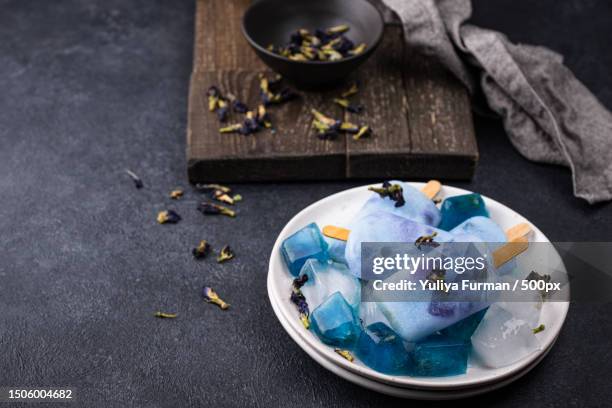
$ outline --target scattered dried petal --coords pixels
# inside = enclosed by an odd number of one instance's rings
[[[236,213],[232,210],[226,207],[221,206],[213,203],[203,202],[198,205],[199,211],[206,215],[223,215],[231,217],[235,217]]]
[[[175,313],[169,313],[158,311],[154,313],[154,316],[158,318],[165,318],[172,319],[177,317],[177,314]]]
[[[220,190],[214,190],[212,194],[212,198],[221,202],[223,202],[231,205],[235,204],[233,198],[226,193]]]
[[[422,246],[425,246],[438,247],[440,244],[434,241],[434,239],[437,235],[437,231],[435,231],[429,235],[426,235],[418,237],[414,243],[416,247],[420,250]]]
[[[183,196],[184,193],[182,189],[176,189],[170,192],[170,198],[174,199],[178,199]]]
[[[353,139],[356,140],[360,140],[361,138],[369,136],[371,132],[369,126],[362,126],[357,133],[353,135]]]
[[[201,240],[197,247],[192,249],[192,253],[195,259],[202,259],[206,257],[210,251],[210,246],[206,240]]]
[[[230,260],[234,258],[234,254],[229,245],[227,245],[222,248],[217,258],[217,262],[220,263]]]
[[[133,181],[135,186],[137,189],[141,189],[144,185],[142,181],[139,176],[135,174],[135,173],[128,169],[125,169],[126,173],[131,177]]]
[[[179,222],[181,219],[180,215],[175,212],[176,211],[170,210],[166,210],[158,213],[157,220],[157,222],[161,224],[170,223],[174,224]]]
[[[199,183],[195,185],[196,190],[200,191],[201,192],[211,192],[217,190],[223,191],[223,192],[227,193],[231,192],[231,188],[228,187],[223,185],[217,184],[199,184]]]
[[[359,89],[358,85],[357,83],[353,83],[350,87],[350,88],[343,92],[341,95],[342,98],[347,98],[354,95],[358,93]]]
[[[386,180],[382,185],[382,187],[369,187],[368,190],[379,194],[381,198],[389,197],[393,201],[395,201],[395,207],[400,207],[404,205],[405,201],[403,195],[403,190],[400,184],[392,184]]]
[[[205,301],[209,303],[212,303],[217,305],[223,310],[224,310],[228,309],[230,305],[221,299],[219,296],[212,288],[208,287],[204,287],[202,293]]]
[[[354,358],[350,351],[336,348],[335,347],[334,351],[341,356],[350,362],[354,362]]]

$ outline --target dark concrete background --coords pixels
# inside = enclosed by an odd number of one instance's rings
[[[194,210],[198,197],[188,189],[185,199],[171,203],[166,194],[176,186],[186,187],[185,150],[186,103],[191,65],[194,1],[112,0],[84,1],[0,0],[0,386],[77,386],[81,406],[127,407],[214,406],[419,406],[428,404],[393,399],[352,385],[320,367],[295,345],[277,322],[266,297],[267,258],[278,232],[297,211],[317,200],[358,183],[263,184],[235,187],[244,197],[237,219],[204,217]],[[564,168],[528,163],[510,146],[498,120],[475,118],[482,159],[472,183],[450,183],[480,192],[511,206],[534,222],[553,240],[611,240],[612,205],[591,206],[572,196],[570,173]],[[470,401],[504,407],[603,406],[610,403],[612,366],[610,305],[573,305],[556,347],[537,368],[513,385]],[[606,0],[536,1],[480,0],[475,3],[475,23],[502,30],[513,40],[545,45],[565,54],[568,66],[612,109],[610,30],[612,5]],[[238,258],[219,267],[212,259],[196,264],[189,253],[192,246],[205,237],[218,248],[227,242],[235,248]],[[205,284],[215,287],[233,306],[227,313],[202,302],[199,289]],[[156,225],[156,212],[165,208],[175,208],[185,219],[177,225]],[[131,168],[144,178],[145,188],[137,191],[122,169]],[[172,321],[152,318],[156,309],[179,312],[179,318]]]

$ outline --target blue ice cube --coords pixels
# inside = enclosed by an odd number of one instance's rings
[[[329,257],[334,261],[338,263],[347,264],[345,256],[346,245],[346,241],[328,237],[324,237],[326,243],[328,244],[328,249]]]
[[[449,231],[469,218],[476,216],[480,216],[489,217],[484,201],[480,195],[472,193],[473,194],[468,194],[446,198],[442,204],[441,209],[441,220],[438,228]]]
[[[467,367],[467,362],[471,346],[469,340],[466,341],[440,334],[436,334],[431,336],[416,344],[414,349],[411,353],[412,361],[411,376],[433,377],[450,376],[465,374]]]
[[[329,345],[346,348],[351,348],[359,336],[360,328],[358,321],[351,307],[339,292],[335,292],[329,297],[311,313],[311,328],[323,342]]]
[[[440,333],[449,337],[456,338],[465,341],[469,341],[472,335],[475,331],[482,320],[485,314],[488,309],[486,308],[471,315],[448,327],[440,331]]]
[[[297,276],[305,262],[310,258],[314,258],[324,262],[329,260],[328,250],[328,246],[323,237],[319,228],[315,223],[311,223],[284,240],[281,246],[281,252],[290,272],[293,276]]]
[[[381,322],[378,322],[367,326],[361,333],[355,348],[355,354],[364,364],[375,370],[386,374],[395,375],[405,375],[410,372],[411,362],[410,356],[400,336],[385,324]]]
[[[311,310],[316,308],[335,292],[339,292],[354,310],[358,309],[361,297],[361,285],[358,279],[351,274],[346,265],[334,262],[322,262],[316,259],[308,259],[301,270],[300,275],[307,275],[308,279],[301,289]]]

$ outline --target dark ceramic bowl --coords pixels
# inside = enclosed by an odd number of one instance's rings
[[[384,29],[384,21],[379,11],[366,0],[260,0],[252,3],[243,16],[242,29],[244,35],[259,57],[273,70],[300,87],[307,88],[319,87],[340,82],[364,62],[371,55],[381,40]],[[363,53],[336,61],[294,61],[267,50],[269,44],[277,46],[288,43],[290,35],[302,27],[312,31],[318,28],[326,28],[346,23],[350,28],[346,36],[356,44],[366,43],[367,47]]]

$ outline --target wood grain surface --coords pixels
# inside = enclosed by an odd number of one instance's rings
[[[217,181],[222,182],[341,179],[348,178],[412,178],[469,179],[473,173],[478,157],[468,96],[459,83],[435,63],[405,49],[400,26],[387,26],[383,41],[372,57],[344,84],[325,92],[300,92],[300,99],[269,108],[276,132],[267,130],[248,136],[218,133],[220,125],[214,113],[208,112],[206,92],[209,86],[215,85],[255,108],[259,100],[259,74],[268,72],[266,66],[259,60],[242,35],[240,27],[241,16],[248,5],[249,0],[198,0],[196,18],[194,64],[190,87],[187,149],[189,178],[191,182]],[[334,140],[319,140],[311,129],[311,113],[314,108],[334,117],[370,125],[373,131],[371,138],[354,141],[350,134]],[[358,115],[345,113],[331,101],[353,80],[360,82],[360,92],[353,100],[365,105],[365,113]],[[233,114],[228,122],[241,121],[240,116]]]

